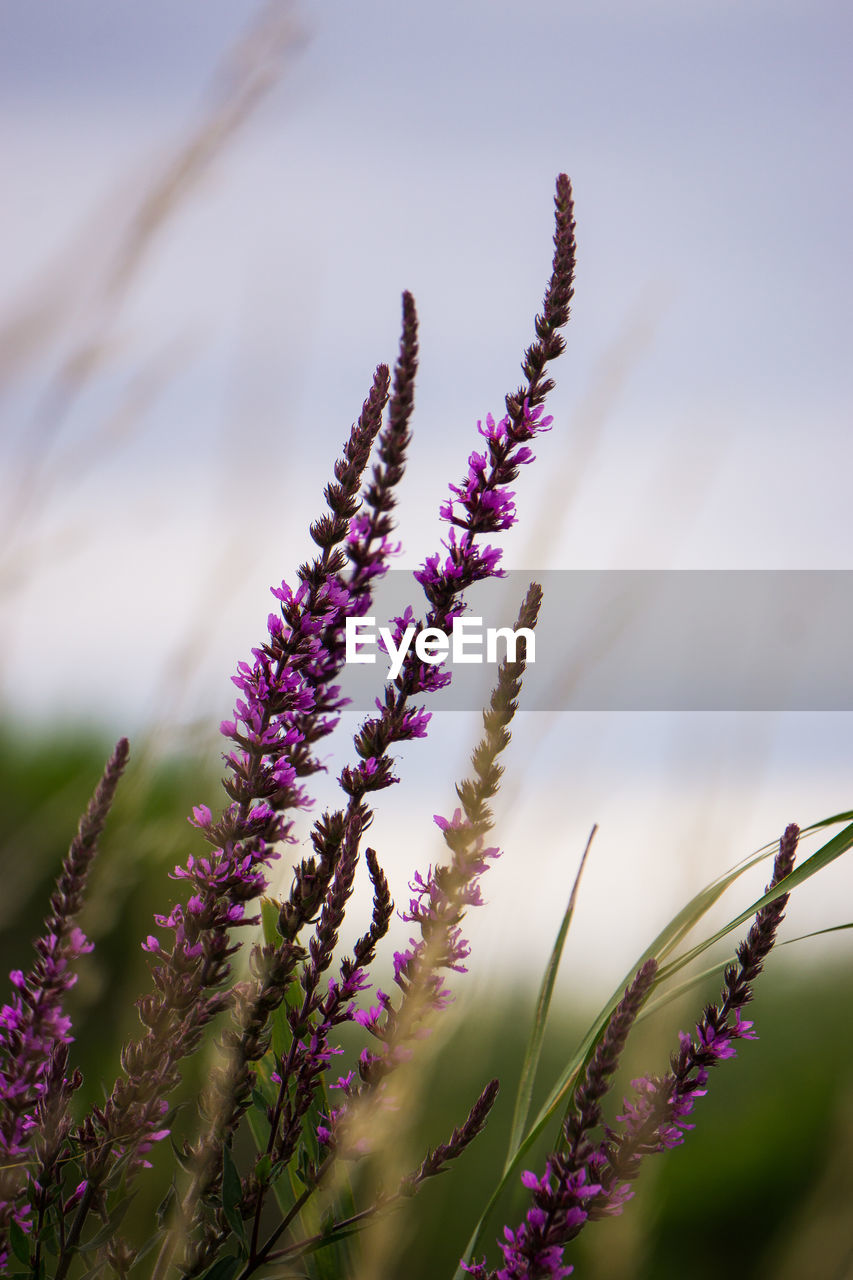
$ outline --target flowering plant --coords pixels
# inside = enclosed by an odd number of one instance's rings
[[[354,736],[354,759],[340,772],[341,806],[317,817],[283,898],[267,896],[272,865],[295,840],[294,817],[310,806],[310,779],[323,768],[317,747],[338,725],[348,620],[366,616],[394,551],[392,513],[409,441],[418,348],[416,304],[404,294],[401,348],[393,373],[381,364],[325,491],[327,510],[310,528],[319,553],[298,570],[298,585],[277,585],[265,639],[232,677],[240,696],[220,731],[227,741],[224,809],[197,804],[189,817],[200,844],[172,874],[186,892],[145,941],[152,988],[136,1002],[142,1031],[122,1049],[121,1070],[100,1106],[77,1109],[81,1075],[71,1064],[71,1023],[62,1003],[75,980],[74,961],[91,947],[76,922],[98,841],[130,752],[125,739],[116,746],[65,859],[31,969],[11,973],[13,992],[0,1017],[0,1263],[5,1273],[49,1277],[142,1274],[248,1280],[249,1275],[352,1274],[348,1238],[405,1201],[459,1158],[482,1131],[497,1096],[498,1080],[487,1081],[461,1124],[396,1181],[357,1197],[348,1173],[380,1144],[405,1066],[451,998],[448,975],[464,973],[470,948],[462,933],[466,911],[482,903],[482,879],[499,850],[486,842],[526,663],[525,642],[502,663],[453,816],[436,816],[449,855],[445,864],[414,872],[404,919],[413,931],[408,946],[393,954],[393,992],[372,989],[372,971],[395,906],[378,851],[365,843],[378,793],[397,782],[392,748],[427,734],[431,713],[421,702],[448,685],[453,673],[401,638],[431,631],[447,637],[473,583],[501,575],[501,549],[486,541],[517,522],[512,484],[535,457],[530,444],[553,424],[543,411],[573,292],[575,231],[570,180],[557,180],[553,265],[519,388],[506,397],[506,414],[477,424],[483,443],[439,510],[449,535],[414,575],[428,606],[419,620],[411,607],[390,624],[399,668]],[[569,1275],[564,1250],[588,1222],[622,1212],[644,1157],[682,1144],[714,1065],[735,1055],[736,1041],[756,1038],[742,1011],[776,937],[790,890],[853,844],[849,825],[794,871],[799,828],[786,828],[764,897],[710,938],[676,955],[689,930],[754,858],[708,887],[657,938],[571,1057],[536,1120],[528,1116],[554,977],[574,905],[574,892],[537,1006],[505,1168],[457,1271],[486,1280]],[[614,1118],[602,1110],[632,1026],[665,982],[751,915],[755,919],[725,973],[722,1000],[706,1006],[692,1035],[683,1033],[665,1074],[642,1076]],[[180,1168],[144,1239],[124,1237],[121,1224],[137,1183],[168,1139]],[[219,1050],[190,1131],[171,1106],[185,1060],[215,1038]],[[496,1266],[483,1257],[492,1210],[506,1185],[519,1177],[530,1198],[524,1220],[504,1231]],[[340,956],[338,942],[362,857],[373,887],[372,917],[349,955]],[[532,638],[540,607],[541,589],[530,584],[516,626]],[[521,1168],[535,1141],[552,1126],[551,1151],[538,1171]],[[235,964],[245,928],[263,925],[243,970]],[[349,1069],[339,1067],[344,1032],[362,1039]]]

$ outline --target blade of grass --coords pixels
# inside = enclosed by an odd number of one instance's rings
[[[810,932],[804,935],[800,935],[795,938],[786,940],[782,943],[776,945],[788,945],[820,936],[837,932],[853,929],[853,922],[845,923]]]
[[[809,827],[804,828],[801,834],[807,834],[829,826],[853,822],[853,811],[845,811],[811,824]]]
[[[719,962],[686,979],[648,1004],[637,1017],[636,1022],[638,1023],[673,1001],[679,996],[695,988],[711,977],[721,975],[727,967],[733,963],[732,957],[728,956]],[[821,936],[853,929],[853,921],[814,931],[775,943],[774,950]]]
[[[551,955],[545,969],[535,1009],[532,1029],[529,1037],[516,1098],[510,1139],[504,1168],[508,1169],[521,1142],[528,1119],[537,1072],[555,983],[566,939],[575,909],[582,876],[592,842],[599,827],[595,823],[590,833],[575,878],[566,910],[563,917]]]
[[[721,928],[666,967],[659,973],[659,981],[664,981],[691,962],[737,927],[752,917],[760,909],[802,884],[853,847],[853,823],[851,823],[798,866],[778,885],[761,896],[749,907]]]

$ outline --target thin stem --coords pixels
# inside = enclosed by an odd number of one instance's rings
[[[79,1240],[95,1194],[95,1186],[91,1177],[87,1182],[87,1186],[80,1203],[70,1231],[61,1251],[54,1280],[64,1280],[70,1268],[74,1253],[74,1249]]]
[[[288,1084],[295,1062],[296,1054],[301,1040],[294,1034],[292,1038],[287,1060],[281,1071],[281,1082],[273,1116],[266,1151],[266,1155],[271,1155],[278,1135],[278,1130],[287,1093]],[[260,1231],[260,1223],[264,1202],[264,1187],[259,1191],[253,1222],[250,1250],[250,1258],[256,1255]],[[303,1001],[299,1022],[303,1024],[308,1015],[313,992],[307,992]],[[282,1231],[307,1198],[307,1188],[285,1220]]]
[[[260,1249],[256,1246],[259,1222],[256,1218],[249,1258],[244,1269],[236,1280],[245,1280],[257,1267],[270,1260],[269,1252],[272,1247],[299,1214],[317,1189],[334,1163],[334,1156],[330,1154],[316,1172],[313,1184],[305,1189]]]

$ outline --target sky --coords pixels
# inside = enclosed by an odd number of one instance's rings
[[[562,170],[574,181],[579,248],[574,310],[549,409],[556,421],[518,484],[519,525],[506,540],[506,564],[520,570],[851,570],[851,317],[850,6],[835,2],[718,3],[441,0],[416,8],[378,1],[252,7],[229,0],[145,4],[7,0],[0,7],[0,139],[5,173],[0,222],[5,287],[0,313],[0,493],[5,514],[0,559],[0,690],[7,715],[23,726],[78,719],[131,735],[217,722],[229,710],[229,672],[261,637],[272,585],[295,573],[333,461],[366,394],[375,365],[396,355],[401,290],[414,291],[421,321],[421,361],[409,472],[401,490],[401,568],[417,566],[442,536],[436,509],[477,441],[476,423],[512,389],[549,270],[553,183]],[[618,967],[687,892],[784,829],[852,806],[853,722],[843,711],[535,714],[522,715],[510,757],[490,923],[477,924],[485,948],[516,926],[551,937],[565,896],[538,886],[568,883],[592,822],[601,824],[577,936],[577,972]],[[432,813],[446,808],[477,727],[474,716],[435,715],[431,740],[388,805],[387,841],[427,861],[438,852],[426,836]],[[841,867],[824,893],[804,889],[801,928],[823,926],[852,879]],[[603,916],[625,941],[593,964]],[[821,625],[795,596],[790,608],[797,626]]]

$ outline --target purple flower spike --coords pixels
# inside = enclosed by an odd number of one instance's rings
[[[100,1191],[116,1159],[128,1155],[126,1181],[145,1163],[144,1156],[165,1134],[166,1099],[180,1081],[179,1063],[198,1046],[209,1023],[238,997],[225,986],[231,975],[231,958],[241,945],[232,937],[233,928],[258,922],[245,908],[267,889],[266,869],[280,855],[275,846],[292,839],[290,812],[309,804],[299,780],[321,769],[312,747],[335,726],[340,692],[332,682],[343,664],[344,646],[336,641],[353,598],[341,575],[348,560],[342,547],[359,504],[359,487],[387,400],[390,377],[387,367],[379,365],[361,415],[353,427],[325,494],[330,514],[311,525],[311,535],[322,551],[311,565],[302,566],[296,591],[284,583],[272,591],[281,606],[281,620],[268,620],[268,642],[253,651],[253,662],[240,662],[232,679],[239,692],[233,717],[220,726],[234,747],[225,757],[231,775],[224,783],[231,802],[215,822],[207,806],[196,806],[191,820],[213,849],[204,857],[191,856],[173,875],[189,882],[189,902],[156,919],[161,928],[174,931],[171,946],[147,944],[155,990],[137,1003],[146,1034],[123,1050],[124,1075],[116,1081],[105,1109],[95,1108],[76,1134],[85,1152],[90,1203]],[[262,981],[246,1023],[251,1035],[240,1045],[245,1056],[253,1054],[262,1027],[282,989],[295,960],[286,937],[267,992]],[[291,894],[294,933],[312,916],[316,905],[299,899],[304,881],[297,877]],[[206,1177],[216,1177],[216,1166],[210,1152],[222,1144],[201,1142],[199,1158]],[[228,1102],[227,1128],[240,1104],[236,1086]],[[246,1056],[237,1074],[246,1093]],[[85,1220],[85,1202],[77,1219]]]
[[[62,999],[76,981],[71,962],[93,949],[73,919],[81,908],[89,871],[97,852],[98,842],[129,754],[127,739],[121,739],[111,757],[69,849],[51,901],[43,935],[35,944],[38,959],[26,978],[19,970],[10,975],[15,994],[0,1012],[0,1251],[10,1222],[28,1231],[30,1206],[21,1201],[26,1189],[26,1176],[21,1166],[31,1158],[33,1144],[41,1128],[41,1109],[50,1085],[57,1096],[72,1089],[63,1078],[52,1078],[54,1061],[65,1061],[61,1051],[72,1040],[70,1019],[63,1013]]]
[[[624,1102],[620,1132],[610,1132],[596,1155],[597,1169],[603,1188],[602,1196],[591,1209],[591,1218],[617,1213],[630,1194],[629,1184],[636,1178],[644,1155],[680,1146],[692,1126],[689,1122],[696,1101],[705,1095],[710,1068],[736,1055],[735,1041],[756,1038],[752,1022],[743,1019],[740,1011],[752,998],[752,983],[762,970],[784,916],[788,895],[782,894],[758,912],[746,938],[737,949],[737,964],[727,967],[721,1005],[709,1004],[696,1028],[695,1038],[681,1032],[678,1052],[671,1057],[671,1071],[663,1077],[653,1076],[634,1081],[635,1097]],[[800,829],[791,824],[782,837],[768,891],[777,888],[793,868]]]
[[[745,941],[737,948],[738,963],[727,968],[721,1006],[708,1005],[693,1037],[681,1032],[678,1053],[671,1058],[671,1071],[664,1077],[651,1076],[633,1080],[634,1096],[624,1100],[617,1131],[604,1124],[605,1139],[595,1144],[591,1135],[603,1124],[601,1106],[630,1030],[655,980],[656,961],[646,961],[613,1014],[575,1093],[573,1111],[563,1125],[563,1147],[552,1154],[541,1177],[527,1171],[521,1180],[531,1193],[532,1205],[523,1224],[516,1230],[506,1228],[501,1246],[505,1266],[489,1272],[485,1262],[462,1267],[480,1280],[504,1280],[563,1275],[563,1250],[588,1221],[619,1214],[633,1194],[631,1185],[646,1154],[674,1149],[683,1143],[696,1100],[705,1095],[711,1066],[735,1056],[735,1040],[756,1038],[751,1022],[742,1018],[741,1009],[752,997],[751,983],[760,972],[783,918],[788,895],[782,894],[759,911]],[[782,838],[768,890],[775,889],[792,870],[800,830],[792,824]],[[441,819],[447,839],[455,833],[455,825]]]

